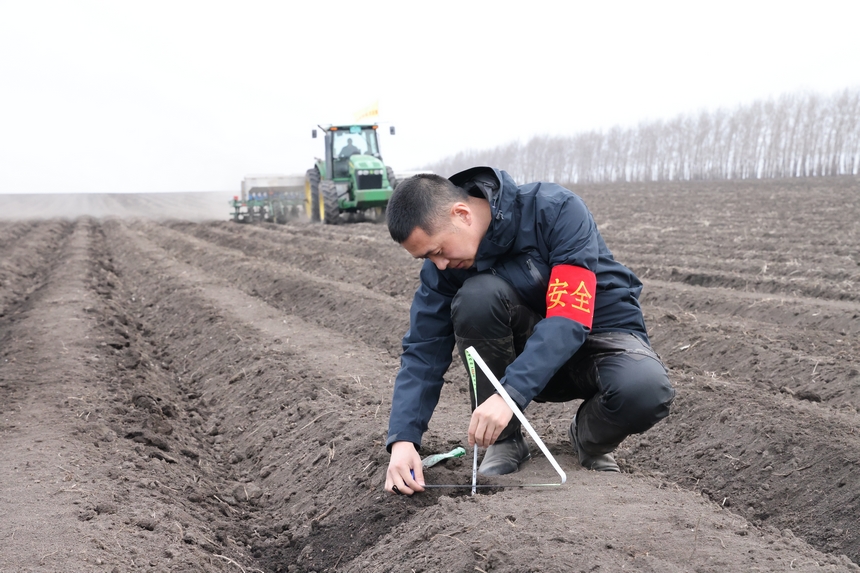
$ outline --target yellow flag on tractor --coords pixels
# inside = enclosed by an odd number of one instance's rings
[[[372,122],[377,120],[379,116],[379,101],[377,100],[370,105],[362,109],[355,113],[355,123],[363,123],[368,121]]]

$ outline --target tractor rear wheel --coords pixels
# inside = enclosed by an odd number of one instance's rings
[[[339,208],[336,188],[334,182],[330,181],[323,181],[320,185],[320,192],[321,200],[320,205],[321,211],[320,216],[322,221],[326,224],[339,224]]]
[[[320,174],[317,168],[315,167],[307,171],[305,185],[305,211],[308,217],[311,222],[320,222],[320,195],[319,191],[320,183]]]

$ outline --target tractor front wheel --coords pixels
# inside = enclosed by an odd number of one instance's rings
[[[323,181],[320,185],[320,207],[321,211],[320,216],[322,221],[326,224],[338,224],[340,211],[338,203],[337,192],[334,182],[330,181]]]
[[[393,168],[386,166],[386,171],[390,186],[391,186],[392,190],[396,189],[398,183],[396,177],[394,173]]]

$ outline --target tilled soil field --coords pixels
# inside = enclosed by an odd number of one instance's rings
[[[533,404],[525,413],[568,475],[563,487],[513,488],[504,485],[551,482],[556,474],[535,446],[533,459],[516,475],[479,481],[489,487],[472,496],[469,488],[433,489],[408,499],[382,491],[388,458],[384,445],[392,384],[420,264],[390,240],[383,224],[323,226],[296,221],[286,225],[243,226],[224,221],[80,218],[0,221],[0,571],[461,572],[680,571],[859,571],[860,556],[860,207],[860,184],[855,178],[793,181],[579,186],[612,251],[646,282],[642,300],[652,342],[665,361],[678,394],[671,416],[647,433],[626,439],[618,453],[622,474],[604,475],[577,466],[566,429],[578,404]],[[464,371],[455,361],[423,446],[428,455],[467,445],[468,406]],[[470,484],[471,454],[427,469],[429,484]]]

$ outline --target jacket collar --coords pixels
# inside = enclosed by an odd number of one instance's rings
[[[491,223],[479,246],[476,256],[476,270],[480,272],[491,268],[498,257],[508,251],[516,238],[519,213],[513,208],[518,191],[518,186],[507,172],[490,167],[479,166],[471,168],[451,176],[449,180],[456,185],[464,189],[471,195],[486,198],[490,205],[492,218]]]

